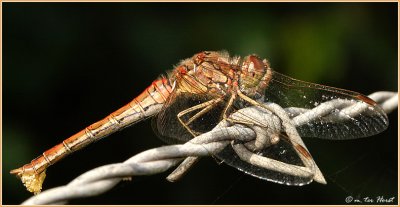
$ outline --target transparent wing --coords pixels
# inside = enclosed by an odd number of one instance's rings
[[[265,92],[265,101],[279,104],[281,107],[286,108],[292,118],[303,114],[302,120],[299,120],[297,128],[300,135],[306,137],[314,137],[337,140],[342,139],[349,139],[370,136],[384,131],[388,125],[388,118],[384,111],[371,99],[361,94],[355,92],[297,80],[273,71],[271,79]],[[308,110],[319,106],[318,110],[314,110],[311,114]],[[290,113],[293,109],[297,109],[295,113]],[[336,105],[340,108],[331,108]],[[319,111],[322,115],[317,115]],[[338,104],[339,102],[345,104]]]

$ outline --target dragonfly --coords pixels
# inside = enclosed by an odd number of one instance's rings
[[[197,136],[210,131],[223,120],[229,123],[256,126],[271,132],[272,127],[262,121],[252,118],[244,112],[240,114],[248,119],[235,118],[232,114],[237,113],[248,107],[261,107],[266,113],[275,114],[270,108],[265,107],[265,103],[274,103],[283,108],[296,108],[311,109],[325,102],[335,100],[344,100],[363,105],[365,109],[342,119],[337,119],[326,117],[315,117],[297,126],[296,129],[301,136],[337,140],[351,139],[375,135],[385,130],[388,126],[388,120],[387,116],[380,106],[368,97],[356,92],[298,80],[279,73],[273,70],[266,59],[262,59],[256,55],[241,56],[230,56],[226,51],[203,51],[181,61],[174,69],[159,77],[139,95],[126,105],[61,142],[27,164],[9,172],[20,178],[29,192],[40,193],[46,174],[46,169],[68,155],[82,148],[115,132],[151,117],[154,130],[161,139],[170,144],[185,143]],[[296,166],[302,167],[307,160],[311,163],[312,159],[307,149],[303,146],[290,138],[282,128],[272,132],[274,138],[263,142],[253,149],[259,156],[266,157]],[[224,150],[213,155],[218,159],[249,174],[259,178],[289,185],[301,185],[307,183],[312,179],[251,165],[235,154],[235,150],[228,146]],[[307,109],[299,114],[307,114]]]

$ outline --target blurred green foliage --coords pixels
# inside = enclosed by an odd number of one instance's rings
[[[387,3],[3,3],[3,157],[3,204],[18,204],[30,196],[19,181],[7,172],[12,169],[20,166],[84,127],[108,114],[129,101],[138,94],[160,74],[170,69],[181,60],[203,50],[227,50],[233,55],[246,55],[254,53],[269,60],[275,70],[296,78],[361,92],[366,94],[381,90],[397,91],[397,3]],[[253,178],[224,165],[216,166],[212,159],[205,159],[180,182],[171,184],[164,180],[165,174],[144,178],[134,178],[133,182],[122,185],[103,196],[73,201],[72,204],[343,204],[347,195],[359,196],[397,195],[397,120],[394,112],[390,117],[391,125],[388,131],[380,135],[368,138],[343,142],[332,142],[307,138],[306,143],[322,171],[328,177],[328,186],[313,184],[302,187],[291,187],[270,183]],[[65,184],[86,170],[105,164],[122,161],[141,151],[162,145],[151,130],[149,122],[144,122],[116,134],[74,155],[51,167],[44,185],[46,189]]]

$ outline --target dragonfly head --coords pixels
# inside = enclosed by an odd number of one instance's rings
[[[269,64],[266,59],[262,60],[258,56],[254,55],[249,55],[244,58],[242,62],[241,69],[239,77],[239,85],[240,89],[242,92],[246,92],[248,95],[253,96],[265,88],[268,83],[264,82],[269,78],[265,76],[271,73],[266,73],[269,69]]]

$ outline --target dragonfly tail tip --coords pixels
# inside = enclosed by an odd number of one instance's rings
[[[10,171],[10,174],[13,174],[20,178],[23,184],[24,184],[28,191],[33,192],[31,193],[37,194],[41,192],[43,182],[46,176],[46,170],[43,170],[43,171],[39,173],[27,171],[23,168],[25,167],[21,167]]]

